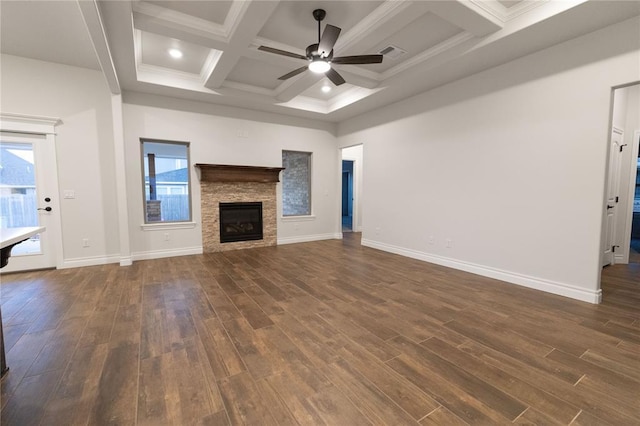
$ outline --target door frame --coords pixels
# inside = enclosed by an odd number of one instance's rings
[[[605,189],[605,209],[603,218],[600,266],[603,267],[616,264],[616,258],[615,251],[617,234],[616,229],[617,222],[619,217],[618,204],[620,180],[620,175],[622,147],[624,140],[624,130],[613,126],[610,132],[607,165],[607,173]],[[620,149],[614,149],[614,141],[618,134],[619,146]],[[615,200],[611,201],[611,197],[615,197]],[[611,261],[606,261],[607,257]]]
[[[55,268],[61,268],[63,261],[63,250],[61,228],[61,214],[59,196],[58,174],[55,138],[55,127],[63,123],[59,118],[8,113],[0,113],[0,132],[6,132],[27,135],[36,135],[46,137],[44,142],[53,146],[52,152],[55,154],[49,160],[53,170],[49,171],[51,177],[55,177],[49,184],[53,193],[56,197],[52,205],[56,210],[57,214],[50,220],[46,230],[51,242],[51,247],[54,251],[53,258],[55,262]]]
[[[357,209],[356,196],[357,198],[356,189],[356,168],[358,166],[356,158],[350,157],[341,157],[341,177],[342,175],[342,161],[348,161],[352,162],[351,183],[352,188],[351,189],[352,197],[351,202],[352,212],[352,221],[351,232],[360,232],[361,230],[356,226],[357,220]],[[342,202],[341,207],[342,209]]]
[[[624,227],[625,225],[624,238],[622,242],[626,248],[623,257],[623,263],[629,263],[629,259],[631,239],[633,212],[633,207],[635,196],[635,191],[637,175],[637,167],[633,167],[632,170],[629,174],[629,184],[627,196],[627,200],[629,200],[628,207],[625,213],[625,218]],[[637,161],[640,148],[640,130],[635,130],[632,141],[631,150],[631,157],[635,165]]]

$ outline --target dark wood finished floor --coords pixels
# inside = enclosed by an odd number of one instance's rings
[[[603,274],[604,304],[592,305],[369,249],[359,246],[359,234],[347,234],[345,239],[205,255],[136,262],[132,267],[106,266],[2,275],[1,298],[10,373],[2,382],[1,419],[2,425],[215,424],[285,425],[296,424],[360,425],[369,424],[405,425],[522,424],[640,424],[640,265],[606,267]]]

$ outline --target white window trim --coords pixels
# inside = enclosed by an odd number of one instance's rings
[[[141,229],[144,231],[160,231],[178,229],[191,229],[197,226],[197,222],[165,222],[161,223],[157,223],[141,224]]]
[[[297,222],[310,221],[314,221],[316,218],[316,216],[312,214],[308,215],[304,215],[288,216],[282,216],[280,217],[281,221],[286,222]]]

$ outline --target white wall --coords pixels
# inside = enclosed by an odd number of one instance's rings
[[[353,225],[352,226],[354,232],[362,232],[362,208],[363,186],[362,172],[363,170],[363,145],[358,145],[352,147],[342,148],[342,159],[354,161],[354,201],[353,205],[354,209]]]
[[[56,145],[59,187],[61,192],[68,189],[75,190],[76,199],[62,199],[62,194],[58,194],[61,206],[62,238],[64,264],[59,266],[71,266],[106,262],[118,254],[118,235],[112,231],[117,227],[114,161],[110,94],[101,72],[97,71],[6,55],[1,56],[1,108],[3,112],[42,116],[59,117],[63,123],[57,127]],[[90,247],[82,248],[82,241],[85,237],[90,240]]]
[[[612,87],[640,79],[640,41],[636,35],[640,21],[636,18],[525,57],[342,123],[338,129],[340,147],[364,143],[364,175],[365,184],[363,244],[591,302],[599,301],[600,241]]]
[[[278,244],[339,237],[338,197],[340,172],[338,166],[339,155],[332,125],[306,122],[274,115],[141,94],[125,93],[124,102],[124,133],[127,164],[127,195],[129,202],[129,228],[133,259],[200,252],[202,247],[199,181],[195,167],[191,167],[193,220],[198,225],[189,229],[167,229],[160,226],[158,231],[140,229],[143,222],[143,200],[141,179],[140,138],[150,138],[190,142],[191,163],[227,164],[278,167],[282,165],[281,150],[293,150],[313,152],[312,177],[312,205],[313,217],[309,220],[281,219],[281,184],[278,185]],[[169,233],[169,240],[165,241],[164,233]]]

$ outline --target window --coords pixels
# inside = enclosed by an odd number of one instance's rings
[[[282,151],[282,163],[284,168],[283,175],[282,195],[283,201],[283,216],[292,216],[311,215],[311,153],[306,152],[286,151]]]
[[[189,170],[189,143],[152,140],[141,140],[142,145],[143,177],[145,200],[144,209],[145,223],[174,222],[182,222],[191,221],[191,208]]]

